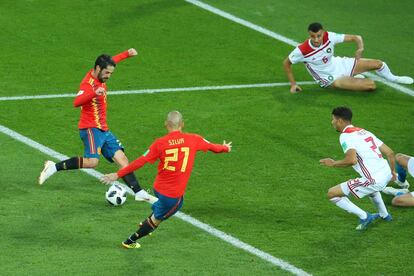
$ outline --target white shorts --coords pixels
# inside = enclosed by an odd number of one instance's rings
[[[387,174],[387,176],[377,177],[376,180],[371,179],[371,180],[367,179],[363,177],[349,180],[340,184],[342,190],[344,194],[348,196],[351,193],[357,198],[359,199],[371,194],[382,191],[387,185],[390,180],[391,180],[392,176],[391,174]]]
[[[409,158],[407,166],[407,169],[409,173],[413,178],[414,176],[414,157],[410,157],[412,158]]]
[[[320,86],[324,88],[329,86],[336,80],[343,77],[353,77],[354,71],[356,64],[356,59],[347,57],[332,57],[331,63],[329,67],[321,70],[314,66],[310,66],[309,64],[305,64],[308,71],[314,79]]]

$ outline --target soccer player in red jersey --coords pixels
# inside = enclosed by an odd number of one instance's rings
[[[74,100],[74,106],[82,108],[78,126],[80,131],[80,136],[84,146],[84,157],[77,156],[57,163],[50,161],[46,161],[44,168],[39,177],[39,184],[43,184],[48,178],[58,171],[85,168],[95,168],[98,164],[101,153],[109,162],[115,162],[122,168],[127,166],[129,162],[124,152],[124,148],[118,139],[109,130],[106,119],[107,103],[107,90],[106,81],[110,78],[114,71],[117,63],[129,57],[137,56],[137,51],[132,48],[112,57],[108,55],[101,55],[96,59],[94,68],[89,71],[81,82],[79,91]],[[149,200],[149,196],[147,192],[141,188],[134,174],[132,172],[123,176],[124,180],[127,184],[135,193],[135,200]]]
[[[140,168],[147,163],[153,163],[159,159],[158,172],[154,182],[154,191],[158,199],[152,206],[153,213],[141,223],[139,229],[123,242],[122,246],[126,248],[138,248],[141,246],[136,241],[154,231],[160,223],[173,215],[181,208],[184,199],[183,197],[193,166],[197,151],[211,151],[215,153],[231,152],[231,142],[227,143],[224,141],[222,145],[210,143],[199,135],[186,133],[181,132],[184,126],[183,119],[181,113],[177,111],[173,111],[168,114],[165,126],[168,130],[168,134],[156,140],[143,155],[115,173],[108,174],[102,177],[102,182],[108,184]]]

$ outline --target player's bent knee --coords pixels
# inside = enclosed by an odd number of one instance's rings
[[[375,70],[377,70],[381,69],[383,65],[383,61],[379,60],[375,60],[374,62]]]
[[[404,155],[400,153],[397,153],[395,156],[396,161],[400,164],[401,164],[401,163],[404,159]]]
[[[328,200],[329,199],[331,199],[337,196],[334,188],[330,188],[327,193]]]

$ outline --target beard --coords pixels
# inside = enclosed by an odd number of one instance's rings
[[[109,78],[103,78],[103,76],[102,72],[100,72],[97,77],[98,79],[101,83],[105,83],[108,79]]]

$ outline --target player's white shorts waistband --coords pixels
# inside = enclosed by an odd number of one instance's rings
[[[363,177],[359,178],[351,179],[347,181],[340,184],[342,190],[345,195],[353,194],[357,198],[362,198],[373,193],[382,191],[387,185],[390,180],[391,180],[392,176],[391,174],[387,174],[386,176],[382,177],[378,177],[374,180],[375,179],[368,179]]]

